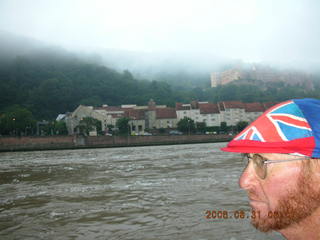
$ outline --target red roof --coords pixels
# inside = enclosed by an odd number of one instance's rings
[[[263,105],[263,104],[255,102],[256,103],[245,103],[245,111],[248,112],[264,112],[265,110],[265,109]]]
[[[182,106],[182,103],[178,103],[177,101],[176,106],[176,110],[184,110]]]
[[[245,108],[245,104],[239,101],[224,101],[223,104],[225,108]]]
[[[219,109],[217,104],[211,103],[201,103],[200,105],[199,103],[200,114],[205,114],[220,113]]]
[[[124,117],[124,114],[122,113],[112,113],[114,114],[110,114],[112,118],[120,118]]]
[[[182,106],[185,104],[181,103],[176,103],[176,110],[189,110],[192,108],[189,106]]]
[[[125,112],[125,116],[131,119],[138,120],[144,120],[145,118],[145,110],[141,109],[126,109],[124,110]]]
[[[159,119],[166,119],[177,118],[176,111],[174,108],[159,108],[155,110],[156,112],[156,118]]]
[[[115,111],[122,111],[124,110],[120,107],[112,106],[108,106],[106,107],[95,107],[94,109],[99,110],[112,111],[110,112]]]
[[[277,104],[277,102],[265,102],[267,103],[263,103],[263,105],[265,109],[266,110]]]

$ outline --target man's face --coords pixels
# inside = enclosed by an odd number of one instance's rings
[[[320,206],[319,200],[320,198],[320,190],[315,190],[314,180],[308,167],[304,165],[302,161],[296,161],[268,164],[267,171],[267,177],[263,180],[256,175],[253,164],[251,161],[241,176],[239,181],[240,187],[247,191],[252,209],[260,213],[255,219],[252,219],[252,224],[258,229],[265,232],[272,230],[279,230],[287,227],[294,223],[299,222],[312,214],[314,210]],[[269,160],[283,160],[300,158],[302,157],[293,156],[286,154],[267,154],[260,155]]]

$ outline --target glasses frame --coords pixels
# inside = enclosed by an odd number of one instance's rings
[[[267,176],[267,168],[268,164],[277,163],[289,162],[294,161],[309,160],[313,158],[308,157],[304,157],[292,159],[274,160],[269,160],[260,155],[255,153],[251,157],[249,154],[245,154],[244,157],[245,158],[246,158],[248,162],[246,167],[245,170],[248,166],[250,161],[252,161],[254,168],[256,174],[259,178],[264,180]],[[258,163],[257,165],[257,160],[254,159],[254,156],[258,156],[262,158],[263,161],[263,165],[261,167]]]

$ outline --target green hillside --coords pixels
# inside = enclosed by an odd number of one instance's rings
[[[256,102],[279,101],[292,98],[311,97],[320,98],[319,83],[315,82],[312,90],[308,89],[301,85],[291,85],[280,82],[263,83],[258,81],[240,81],[215,88],[209,88],[210,78],[208,74],[208,83],[205,82],[205,73],[198,76],[194,73],[168,74],[164,73],[157,75],[157,81],[141,80],[137,79],[128,71],[120,72],[97,63],[91,63],[67,51],[57,47],[43,47],[22,52],[16,52],[9,57],[10,53],[7,48],[6,56],[0,56],[0,114],[17,105],[30,111],[37,120],[45,119],[50,120],[55,118],[58,114],[73,110],[80,104],[98,106],[104,104],[113,105],[130,104],[145,105],[151,98],[155,100],[157,104],[164,104],[174,107],[176,102],[189,102],[193,100],[216,102],[226,100],[240,100],[244,102]]]

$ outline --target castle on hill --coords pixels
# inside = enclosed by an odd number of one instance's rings
[[[313,89],[312,76],[309,74],[300,71],[278,70],[274,69],[270,67],[259,65],[252,65],[246,68],[240,66],[228,69],[224,71],[211,73],[211,87],[216,87],[220,85],[226,85],[226,84],[240,80],[256,80],[266,82],[283,82],[287,83],[291,85],[302,85],[309,89]]]

